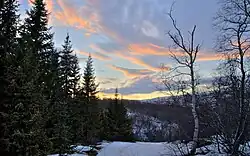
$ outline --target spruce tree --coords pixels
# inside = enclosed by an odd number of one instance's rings
[[[63,90],[65,98],[71,98],[73,95],[73,89],[75,81],[74,80],[76,76],[76,73],[73,72],[74,69],[72,69],[76,66],[75,57],[73,54],[73,51],[71,42],[69,38],[69,34],[67,34],[66,38],[63,45],[62,44],[63,49],[61,52],[61,59],[60,63],[61,69],[62,85]]]
[[[72,99],[70,103],[70,115],[71,125],[71,129],[70,133],[72,134],[72,142],[73,144],[77,143],[77,132],[79,124],[79,111],[81,107],[80,106],[80,102],[78,97],[79,93],[80,85],[79,87],[80,75],[80,69],[78,59],[76,55],[74,55],[71,65],[72,65],[72,74],[73,76],[71,82],[72,80]]]
[[[104,135],[102,136],[106,136],[105,139],[112,141],[134,141],[132,129],[132,121],[127,115],[127,110],[123,103],[119,100],[118,95],[118,90],[116,87],[115,94],[115,99],[111,101],[111,102],[107,110],[105,117],[106,117],[105,122],[106,120],[104,127]]]
[[[77,54],[75,54],[72,60],[72,91],[73,97],[75,100],[77,95],[78,95],[80,87],[79,89],[79,83],[81,75],[80,74],[80,69],[78,59],[76,55]]]
[[[53,153],[57,153],[62,154],[70,151],[70,144],[73,143],[73,134],[70,132],[74,132],[73,128],[74,119],[73,117],[76,105],[75,101],[73,99],[73,95],[75,91],[75,83],[77,83],[79,75],[79,70],[78,63],[75,59],[75,56],[71,53],[73,53],[71,42],[69,38],[69,34],[67,34],[66,38],[62,47],[64,48],[60,51],[59,68],[57,71],[59,72],[58,76],[57,87],[54,89],[58,90],[56,98],[57,99],[54,104],[51,110],[53,110],[51,115],[52,123],[53,121],[52,128],[52,133]]]
[[[51,90],[50,86],[53,74],[52,72],[53,68],[52,60],[51,60],[53,56],[52,56],[54,52],[53,33],[50,32],[51,28],[51,27],[48,26],[48,13],[46,9],[44,0],[35,0],[33,4],[31,9],[26,12],[27,16],[24,20],[24,24],[21,27],[21,31],[20,33],[22,45],[24,50],[32,52],[37,61],[38,65],[39,70],[40,68],[40,75],[38,80],[40,84],[39,88],[42,89],[44,94],[46,94],[48,101],[50,98]]]
[[[52,148],[50,153],[56,153],[60,154],[67,153],[69,150],[69,126],[67,120],[68,122],[68,107],[67,102],[63,97],[63,92],[62,85],[63,81],[61,75],[59,56],[60,53],[55,51],[52,55],[51,78],[51,83],[49,87],[51,89],[50,98],[50,103],[48,106],[47,114],[48,118],[47,119],[45,128],[46,128],[47,135],[50,140],[52,144]]]
[[[90,145],[88,144],[93,144],[97,141],[99,140],[99,125],[100,127],[99,120],[99,110],[98,103],[96,95],[98,92],[97,90],[98,84],[96,84],[94,69],[93,65],[93,61],[91,57],[91,55],[89,55],[84,72],[83,77],[82,88],[80,89],[79,96],[80,105],[79,120],[80,126],[78,132],[80,139],[81,137],[80,143]]]
[[[39,70],[36,59],[32,52],[22,49],[22,44],[20,44],[16,51],[16,55],[15,60],[11,63],[15,64],[14,68],[9,69],[10,72],[9,77],[12,80],[7,89],[7,91],[11,99],[10,122],[9,132],[10,138],[10,155],[18,155],[22,156],[29,155],[44,155],[48,154],[47,151],[48,140],[46,139],[44,130],[42,126],[43,122],[41,104],[45,104],[45,97],[39,89],[38,86],[39,86],[38,81],[40,75]]]
[[[96,98],[96,94],[98,93],[97,88],[98,88],[98,84],[96,84],[96,80],[95,73],[93,65],[93,61],[91,55],[89,55],[86,65],[85,69],[84,70],[83,81],[83,85],[82,92],[84,97],[86,98],[87,102],[91,102],[91,100],[95,100]]]
[[[1,1],[2,5],[0,9],[0,98],[0,153],[3,155],[8,155],[10,141],[9,136],[10,119],[11,101],[11,97],[8,95],[11,93],[7,93],[7,89],[11,80],[9,79],[8,72],[12,65],[11,62],[13,54],[14,55],[16,47],[17,40],[16,36],[18,29],[19,16],[17,12],[18,10],[18,5],[17,0],[5,0]]]
[[[18,9],[18,4],[17,0],[4,0],[4,6],[0,11],[0,47],[1,51],[0,55],[0,59],[5,58],[9,53],[9,55],[12,54],[16,46],[16,37],[18,29],[19,18]],[[2,69],[1,72],[3,72]]]
[[[11,138],[13,143],[11,146],[11,152],[21,155],[45,155],[49,153],[50,145],[45,127],[49,117],[48,114],[49,113],[48,109],[51,104],[51,99],[52,95],[51,89],[52,79],[51,75],[53,75],[52,68],[52,58],[54,51],[52,39],[53,35],[49,31],[47,24],[47,13],[44,2],[41,0],[36,0],[31,9],[27,13],[24,23],[21,27],[19,45],[16,57],[17,67],[14,74],[12,87],[11,89],[15,91],[12,102],[15,109],[13,110],[11,119],[14,126],[12,128]]]
[[[107,130],[109,130],[108,127],[108,121],[106,116],[107,112],[107,109],[103,109],[100,111],[99,118],[100,127],[99,132],[99,136],[101,141],[106,140],[108,140],[109,131]]]
[[[39,67],[42,75],[39,78],[40,86],[43,90],[43,92],[49,96],[51,88],[50,90],[49,86],[51,78],[51,66],[53,66],[51,61],[54,48],[53,37],[53,33],[50,32],[51,28],[51,27],[48,26],[48,11],[46,10],[46,6],[44,0],[35,0],[33,4],[31,9],[27,12],[27,18],[25,18],[24,24],[21,28],[21,33],[22,40],[24,43],[25,48],[33,53],[36,58],[37,58]]]

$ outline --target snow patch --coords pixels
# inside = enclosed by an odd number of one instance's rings
[[[144,143],[140,142],[134,143],[116,142],[113,142],[105,148],[101,150],[97,156],[137,156],[162,156],[163,154],[167,154],[167,153],[171,155],[171,151],[167,150],[165,143]]]

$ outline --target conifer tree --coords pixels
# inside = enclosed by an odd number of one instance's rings
[[[78,120],[79,118],[79,111],[81,108],[79,98],[78,98],[80,86],[79,87],[80,75],[80,69],[78,59],[76,55],[74,55],[71,65],[72,65],[72,74],[73,76],[71,81],[72,81],[71,87],[72,89],[72,99],[70,103],[70,113],[71,127],[70,133],[72,134],[72,138],[71,139],[73,144],[77,142],[77,131],[79,124]]]
[[[45,104],[46,98],[38,88],[37,89],[38,83],[39,69],[36,63],[36,60],[32,52],[27,51],[21,51],[17,56],[18,63],[18,67],[11,76],[12,81],[9,87],[8,86],[8,91],[14,92],[11,94],[12,100],[10,136],[11,143],[10,148],[11,154],[18,155],[43,155],[48,154],[47,148],[48,142],[43,127],[42,128],[43,122],[41,104]]]
[[[69,38],[69,34],[67,34],[66,38],[63,45],[62,44],[63,49],[61,52],[61,59],[60,63],[61,69],[62,85],[64,97],[67,98],[72,97],[73,93],[74,80],[76,76],[74,72],[73,74],[73,69],[75,66],[75,56],[73,55],[73,51],[71,42]]]
[[[69,126],[67,120],[68,122],[68,105],[67,101],[63,98],[63,92],[62,85],[63,81],[61,77],[60,63],[59,60],[59,52],[55,51],[52,55],[52,60],[51,58],[52,64],[50,65],[54,65],[50,68],[52,69],[51,74],[51,83],[49,88],[51,89],[50,98],[50,103],[48,106],[48,110],[46,111],[48,115],[48,119],[47,119],[45,128],[46,128],[47,135],[49,138],[52,144],[52,148],[50,153],[56,153],[60,154],[67,153],[69,150]]]
[[[47,97],[48,101],[50,99],[51,89],[50,87],[53,74],[52,71],[53,66],[52,61],[53,53],[55,53],[53,39],[53,33],[50,32],[51,27],[48,26],[48,13],[46,9],[44,0],[35,0],[33,3],[32,8],[28,11],[26,12],[27,16],[24,20],[24,24],[21,26],[21,30],[20,35],[22,39],[21,40],[22,48],[23,50],[32,52],[37,61],[38,67],[40,70],[40,75],[38,80],[40,83],[39,88],[43,90],[43,92]],[[45,104],[44,107],[48,107]]]
[[[18,30],[19,14],[17,13],[18,9],[18,4],[17,0],[4,0],[4,6],[0,11],[0,34],[0,47],[1,51],[0,56],[1,59],[5,57],[6,55],[11,54],[11,50],[12,51],[12,53],[16,46],[16,35]],[[2,70],[1,71],[2,73]]]
[[[84,71],[83,78],[82,87],[80,90],[78,98],[79,98],[80,102],[79,123],[80,123],[79,132],[78,130],[79,135],[78,135],[81,139],[83,141],[79,141],[83,144],[92,144],[99,140],[99,125],[100,127],[99,120],[99,110],[98,103],[96,95],[98,92],[97,90],[98,84],[96,84],[94,69],[93,65],[93,61],[91,57],[91,55],[89,55]]]
[[[108,136],[110,136],[109,128],[109,124],[108,126],[109,122],[108,119],[106,115],[107,115],[107,109],[102,109],[99,114],[99,124],[100,122],[99,136],[101,141],[106,140],[110,139],[109,138]]]
[[[79,83],[81,75],[80,74],[80,69],[78,59],[76,55],[77,54],[75,54],[72,60],[72,76],[73,74],[72,79],[72,90],[73,98],[75,99],[79,92]]]
[[[9,139],[9,130],[10,124],[9,117],[10,119],[11,102],[11,98],[7,92],[7,89],[11,80],[9,78],[8,74],[10,70],[12,57],[14,55],[16,47],[17,40],[16,36],[18,29],[19,16],[17,12],[18,10],[18,4],[17,0],[3,0],[2,2],[1,0],[0,17],[0,98],[0,149],[0,153],[4,155],[8,155],[10,140]]]
[[[12,76],[13,80],[9,90],[15,90],[12,101],[13,107],[11,119],[11,138],[12,142],[10,152],[20,155],[45,155],[49,153],[50,143],[47,136],[47,132],[45,128],[45,124],[48,120],[48,109],[51,102],[51,84],[52,77],[49,77],[49,74],[52,74],[52,56],[54,51],[52,39],[53,35],[49,31],[47,24],[47,13],[44,2],[41,0],[36,0],[33,5],[30,11],[28,11],[24,23],[21,27],[18,51],[16,53],[15,61],[17,68]]]
[[[105,116],[106,117],[105,121],[106,121],[104,126],[105,128],[105,132],[104,132],[106,137],[105,139],[112,141],[132,141],[134,140],[133,136],[132,127],[132,121],[127,115],[127,110],[123,103],[119,100],[118,95],[119,97],[118,90],[116,87],[115,94],[115,99],[111,101]]]
[[[74,132],[73,128],[72,123],[74,123],[73,113],[75,113],[75,102],[73,99],[73,93],[75,90],[75,81],[78,81],[79,71],[78,62],[74,60],[78,58],[72,54],[73,52],[71,42],[69,38],[69,34],[67,34],[66,38],[62,47],[64,48],[60,51],[59,72],[59,77],[58,75],[59,80],[56,87],[59,92],[57,92],[57,99],[54,104],[51,110],[53,110],[51,115],[54,122],[52,126],[53,133],[52,137],[53,149],[53,153],[57,153],[62,154],[70,151],[70,143],[75,143],[71,140],[73,139],[71,131]]]
[[[41,85],[40,88],[42,88],[45,94],[46,93],[49,97],[50,91],[49,85],[50,83],[51,77],[50,72],[51,74],[51,62],[52,54],[54,50],[53,35],[54,34],[50,32],[51,28],[51,27],[48,26],[48,11],[46,10],[46,6],[44,0],[35,0],[32,7],[28,12],[27,10],[27,18],[25,18],[24,24],[21,28],[21,33],[22,40],[24,43],[25,48],[33,53],[34,53],[35,57],[37,58],[39,67],[42,75],[41,75],[39,80]]]
[[[98,84],[96,84],[96,80],[95,73],[93,65],[93,61],[91,55],[89,55],[86,65],[85,69],[84,70],[83,81],[83,85],[82,92],[84,97],[86,98],[87,102],[91,102],[89,101],[94,100],[96,99],[96,94],[98,93],[97,88],[98,88]]]

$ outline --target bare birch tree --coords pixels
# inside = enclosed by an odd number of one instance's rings
[[[247,104],[245,99],[246,93],[246,68],[245,61],[246,53],[249,51],[250,45],[250,0],[220,0],[221,8],[218,12],[215,21],[215,25],[219,32],[218,51],[222,52],[226,52],[230,54],[234,59],[237,64],[237,72],[240,77],[239,82],[240,82],[240,86],[239,107],[240,111],[238,117],[237,128],[234,135],[232,148],[230,153],[235,156],[239,150],[240,144],[244,142],[244,135],[243,135],[247,128],[247,123],[246,125],[248,114],[249,108],[249,104]]]
[[[235,62],[229,58],[226,62],[220,65],[217,70],[218,72],[218,76],[214,78],[212,85],[211,98],[204,113],[207,117],[207,121],[210,127],[214,129],[216,133],[216,139],[218,147],[218,151],[228,153],[230,154],[233,148],[234,142],[234,136],[238,126],[237,126],[239,110],[240,83],[240,78],[237,74],[236,69],[237,67]],[[238,153],[243,153],[242,151],[238,151]]]
[[[200,50],[201,45],[199,44],[195,44],[195,35],[196,27],[195,25],[190,33],[189,31],[189,39],[185,40],[182,32],[178,26],[176,21],[172,14],[173,10],[172,7],[169,14],[168,14],[171,20],[175,32],[173,34],[170,30],[167,34],[169,36],[173,43],[173,48],[170,48],[170,52],[173,59],[177,64],[177,66],[171,69],[171,70],[164,79],[165,79],[164,84],[168,87],[167,83],[169,79],[173,80],[174,82],[177,78],[179,82],[185,82],[186,84],[181,83],[181,92],[183,92],[185,88],[186,90],[191,89],[191,95],[192,99],[191,101],[193,120],[194,118],[194,128],[192,142],[192,146],[190,152],[190,154],[195,154],[198,142],[199,134],[199,119],[197,111],[197,101],[196,97],[197,87],[198,82],[197,79],[197,75],[195,69],[195,64],[197,56]]]

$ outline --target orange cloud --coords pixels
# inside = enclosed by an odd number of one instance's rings
[[[123,73],[126,77],[133,78],[145,75],[152,74],[152,71],[150,71],[146,69],[132,69],[124,68],[112,65],[109,66],[109,67],[117,71],[119,71]]]
[[[137,55],[150,55],[161,56],[165,56],[170,57],[171,55],[171,53],[167,48],[152,44],[133,44],[129,45],[130,54]],[[216,53],[212,53],[202,52],[203,51],[199,52],[197,57],[197,61],[212,61],[219,60],[223,59],[224,54]],[[186,54],[182,52],[178,51],[175,51],[174,54],[178,57],[186,56]]]
[[[92,58],[93,58],[104,61],[109,61],[112,59],[110,57],[102,54],[96,53],[89,53],[84,51],[77,51],[75,52],[81,55],[89,56],[89,54],[91,54]]]
[[[152,66],[137,58],[122,54],[123,53],[117,53],[117,57],[118,56],[133,63],[146,68],[146,69],[156,72],[158,72],[162,70],[162,68],[157,68]]]
[[[92,33],[96,32],[96,30],[92,25],[91,21],[87,19],[85,19],[81,16],[79,14],[76,10],[78,9],[74,8],[68,3],[67,4],[65,0],[57,0],[58,5],[59,5],[62,10],[63,11],[58,11],[54,13],[55,18],[61,22],[62,22],[67,25],[69,25],[80,29],[84,29],[87,30],[89,33],[86,34],[86,35],[90,35],[89,32],[90,33]],[[91,16],[91,19],[93,19],[97,20],[97,16],[96,15],[94,16],[95,15]]]
[[[102,32],[107,35],[113,39],[117,42],[121,44],[123,44],[125,41],[125,39],[117,33],[107,27],[102,27]]]
[[[169,67],[165,66],[166,67],[160,67],[158,68],[154,67],[139,59],[131,56],[125,55],[119,52],[115,51],[115,53],[118,57],[122,57],[121,58],[129,61],[135,64],[139,65],[148,69],[152,71],[160,71],[164,69],[165,70],[169,70]],[[92,48],[92,49],[105,55],[109,55],[109,53],[97,46],[98,45],[93,44],[89,46]]]
[[[56,0],[58,4],[58,5],[61,9],[61,11],[58,11],[54,10],[53,14],[53,18],[57,20],[58,21],[54,21],[57,22],[74,27],[78,29],[84,29],[87,31],[84,36],[88,37],[94,33],[103,33],[114,39],[119,43],[123,43],[124,39],[116,33],[111,30],[107,27],[103,27],[101,23],[100,15],[98,13],[94,8],[100,2],[97,0],[86,0],[86,1],[85,5],[80,8],[80,12],[79,10],[78,12],[79,8],[73,7],[71,3],[70,3],[66,0]],[[50,5],[51,6],[53,0],[45,0],[51,3],[48,5],[48,9]],[[29,1],[33,1],[35,0],[31,0]]]
[[[170,56],[171,54],[171,52],[165,48],[163,47],[158,46],[153,44],[130,44],[129,47],[130,52],[134,55],[148,55],[165,56]],[[176,55],[179,56],[185,56],[184,53],[179,52],[175,52]]]
[[[224,54],[218,54],[220,53],[216,54],[215,53],[211,54],[205,53],[200,53],[197,57],[197,61],[215,61],[224,59]]]
[[[115,53],[118,57],[122,57],[121,58],[129,61],[135,64],[139,65],[148,69],[152,71],[158,71],[162,70],[160,68],[156,68],[152,66],[137,58],[126,55],[123,54],[116,51]],[[108,52],[107,52],[96,45],[94,44],[90,45],[90,47],[94,50],[106,55],[108,55]],[[112,67],[113,69],[115,68],[113,67]],[[124,71],[123,72],[124,74]]]

